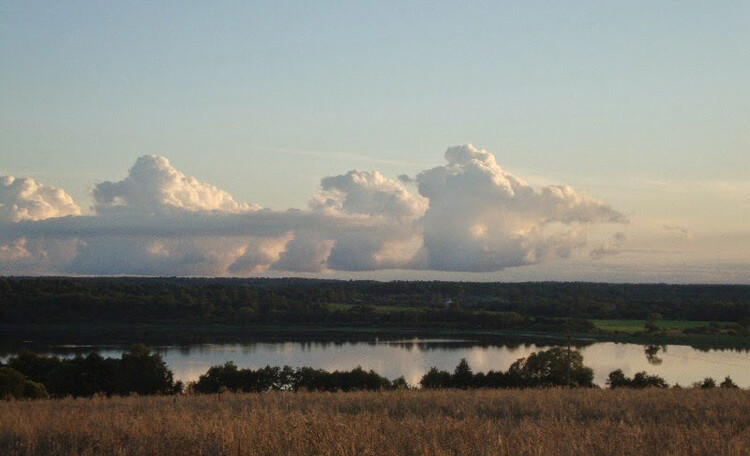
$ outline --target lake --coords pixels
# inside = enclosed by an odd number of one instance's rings
[[[529,343],[488,344],[470,340],[448,339],[409,338],[396,340],[373,339],[364,341],[262,342],[223,344],[197,344],[181,346],[166,345],[151,347],[161,355],[178,380],[194,381],[211,366],[231,361],[241,367],[288,366],[296,367],[307,366],[329,370],[348,370],[358,366],[373,370],[391,380],[403,375],[410,384],[417,385],[421,377],[432,367],[452,371],[462,358],[466,358],[473,371],[506,370],[515,360],[550,347]],[[586,365],[594,370],[596,384],[603,386],[609,372],[619,368],[630,376],[639,371],[660,375],[670,384],[678,383],[687,386],[706,377],[712,377],[719,382],[728,374],[740,387],[750,387],[750,352],[734,350],[699,350],[686,346],[648,346],[620,343],[599,342],[573,348],[580,350]],[[41,347],[29,344],[35,352],[68,357],[95,351],[106,357],[119,357],[127,347],[115,345],[48,345]],[[5,351],[0,357],[4,361],[13,353]]]

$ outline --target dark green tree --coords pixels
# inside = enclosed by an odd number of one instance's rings
[[[662,315],[658,313],[650,313],[644,326],[645,326],[646,331],[651,332],[655,332],[660,330],[658,323],[663,319]]]
[[[693,384],[694,389],[695,388],[706,389],[712,389],[716,387],[716,382],[713,378],[709,377],[708,377],[700,381]]]
[[[629,387],[631,384],[631,379],[628,378],[621,369],[617,369],[617,370],[610,372],[606,381],[607,386],[611,388],[616,388]]]
[[[474,376],[472,371],[466,359],[462,358],[459,363],[456,367],[453,374],[451,378],[451,386],[456,388],[467,389],[473,386],[473,380]]]
[[[124,352],[117,367],[116,380],[116,389],[118,394],[124,395],[135,393],[142,395],[157,394],[174,394],[181,385],[173,383],[173,374],[167,367],[160,355],[151,352],[149,348],[142,344],[137,344],[132,346],[129,352]]]
[[[568,369],[570,369],[570,386],[587,387],[593,387],[593,370],[583,365],[583,356],[576,350],[569,352],[563,347],[555,347],[548,350],[534,353],[527,358],[518,359],[509,369],[508,374],[523,386],[541,387],[546,386],[566,386],[568,382]]]
[[[444,371],[439,371],[436,367],[432,367],[422,378],[420,381],[420,385],[424,388],[429,389],[444,388],[448,388],[451,383],[451,373]]]

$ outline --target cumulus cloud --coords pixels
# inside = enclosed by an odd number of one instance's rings
[[[122,181],[97,183],[92,192],[95,214],[84,216],[65,192],[33,183],[32,191],[7,193],[14,180],[2,180],[2,220],[0,248],[0,271],[30,270],[90,274],[185,275],[249,275],[272,270],[296,272],[363,271],[394,268],[451,271],[492,271],[571,256],[587,249],[587,235],[598,223],[626,223],[626,217],[601,201],[561,184],[535,189],[498,165],[494,155],[470,145],[449,148],[445,153],[446,164],[425,171],[414,177],[387,178],[378,172],[354,170],[344,174],[324,177],[306,209],[275,211],[235,200],[228,192],[177,171],[165,157],[140,156]],[[55,250],[57,244],[69,247]]]
[[[188,211],[214,211],[235,213],[261,209],[259,206],[236,202],[229,193],[210,184],[202,182],[195,178],[186,176],[174,168],[165,157],[148,155],[138,158],[127,177],[117,182],[106,181],[96,185],[93,192],[97,212],[101,212],[114,208],[124,208],[152,212],[174,209]]]
[[[275,238],[262,238],[254,239],[247,243],[242,254],[229,267],[228,272],[235,275],[245,275],[261,273],[267,271],[270,266],[278,262],[281,255],[287,248],[287,244],[292,238],[291,233],[287,235]]]
[[[401,183],[387,178],[376,171],[369,172],[365,171],[354,170],[342,175],[325,177],[321,181],[321,189],[309,204],[313,210],[382,216],[392,218],[416,218],[423,214],[427,206],[427,200],[419,195],[414,195],[405,188]]]
[[[30,178],[15,178],[11,176],[0,176],[0,222],[34,221],[71,215],[79,215],[81,212],[80,208],[66,192],[61,189],[40,184]]]
[[[400,182],[385,177],[377,171],[370,172],[354,170],[342,175],[326,177],[321,180],[320,190],[313,198],[310,203],[311,210],[334,216],[354,216],[374,218],[380,220],[380,227],[366,231],[354,232],[343,232],[332,237],[333,242],[329,249],[327,260],[328,267],[337,270],[360,271],[401,267],[407,267],[414,253],[405,255],[404,251],[409,252],[409,242],[415,242],[419,228],[418,219],[423,215],[427,207],[427,200],[421,196],[410,191]]]
[[[495,156],[486,151],[469,144],[450,148],[445,153],[446,164],[420,173],[416,178],[420,194],[429,200],[429,206],[423,218],[423,248],[420,254],[421,268],[454,271],[491,271],[538,262],[550,256],[568,256],[572,250],[583,245],[572,224],[589,225],[602,222],[626,223],[626,217],[601,201],[580,193],[567,186],[549,186],[537,191],[521,179],[504,170],[497,164]]]
[[[301,272],[311,272],[316,273],[328,271],[327,263],[327,259],[330,254],[334,241],[304,235],[296,237],[287,243],[286,248],[280,255],[279,260],[272,265],[272,268],[280,271]]]

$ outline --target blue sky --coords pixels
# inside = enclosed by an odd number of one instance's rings
[[[630,218],[629,226],[616,228],[628,237],[628,250],[667,250],[678,258],[662,260],[678,270],[675,280],[713,280],[689,272],[710,257],[733,269],[727,280],[741,280],[750,269],[745,250],[734,243],[750,240],[750,111],[749,4],[740,2],[387,2],[16,2],[2,1],[0,13],[0,174],[27,178],[65,190],[87,215],[94,213],[91,191],[98,182],[122,180],[140,155],[164,155],[177,170],[227,191],[234,199],[281,211],[293,207],[305,209],[324,176],[344,174],[352,169],[375,170],[392,179],[443,165],[447,147],[470,143],[491,152],[502,168],[538,187],[564,183],[604,201]],[[512,274],[544,268],[553,279],[568,262],[554,260],[499,273]],[[618,270],[649,260],[620,257],[612,277],[635,281],[639,276]],[[582,277],[596,279],[602,267],[581,261]],[[683,245],[668,236],[680,232],[690,243]]]

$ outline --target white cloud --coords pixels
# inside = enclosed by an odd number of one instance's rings
[[[393,218],[416,218],[423,214],[427,206],[427,200],[408,191],[405,186],[398,182],[387,178],[376,171],[369,172],[365,171],[353,170],[344,175],[324,177],[321,181],[321,189],[311,202],[310,206],[313,210],[382,216]]]
[[[147,212],[157,212],[167,210],[202,211],[213,211],[235,213],[261,209],[260,206],[236,202],[229,193],[210,184],[202,182],[193,177],[188,177],[174,168],[165,157],[148,155],[139,157],[125,179],[117,182],[106,181],[96,185],[93,191],[97,213],[114,208],[126,208]]]
[[[423,215],[427,207],[426,199],[409,191],[402,183],[385,177],[376,171],[371,172],[354,170],[342,175],[326,177],[321,180],[321,188],[310,203],[311,210],[334,216],[361,216],[378,219],[380,223],[366,232],[344,232],[332,237],[333,243],[327,258],[328,267],[337,270],[360,271],[408,266],[414,251],[410,246],[420,229],[417,220]],[[403,254],[411,250],[411,255]]]
[[[236,259],[228,268],[228,272],[235,275],[244,275],[255,274],[267,271],[270,266],[278,262],[281,255],[287,248],[287,244],[291,240],[292,236],[288,234],[277,238],[253,239],[246,245],[241,256]]]
[[[72,215],[79,215],[81,212],[80,208],[66,192],[58,188],[42,185],[29,178],[15,178],[11,176],[0,176],[0,223],[7,222],[33,221]]]
[[[297,236],[286,244],[286,248],[280,255],[280,259],[271,266],[274,269],[282,271],[299,272],[312,272],[316,273],[325,272],[328,270],[326,263],[331,251],[333,245],[333,241],[314,237],[304,236]]]
[[[93,189],[95,215],[84,216],[63,191],[37,185],[49,209],[19,212],[0,228],[4,241],[0,242],[0,268],[5,271],[31,270],[89,274],[184,275],[238,275],[277,271],[320,273],[330,271],[370,271],[382,269],[410,269],[453,271],[489,271],[569,257],[586,249],[587,234],[598,223],[627,221],[623,215],[600,201],[562,185],[543,187],[537,191],[519,178],[503,170],[489,152],[467,145],[448,149],[445,154],[447,164],[424,171],[413,178],[390,179],[375,171],[354,171],[321,179],[320,190],[312,197],[308,209],[280,211],[262,210],[259,206],[235,201],[226,191],[183,174],[171,166],[165,157],[141,156],[122,181],[100,183]],[[73,246],[67,255],[50,254],[58,243]],[[20,196],[3,200],[21,201]],[[70,214],[75,217],[47,218]]]
[[[421,267],[428,269],[459,271],[489,271],[535,263],[550,257],[566,257],[574,250],[584,245],[578,232],[582,228],[568,226],[573,224],[589,226],[601,222],[625,223],[627,219],[621,214],[602,202],[577,192],[568,186],[546,186],[538,192],[519,178],[500,168],[493,154],[468,144],[450,148],[445,153],[447,164],[423,172],[416,177],[421,195],[429,200],[429,206],[423,218],[424,244],[420,257]]]

